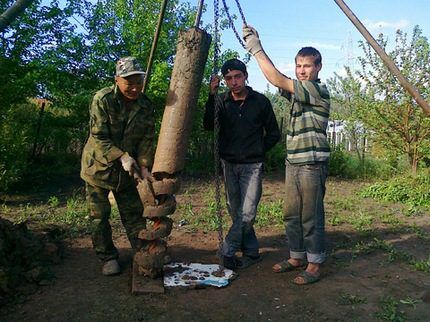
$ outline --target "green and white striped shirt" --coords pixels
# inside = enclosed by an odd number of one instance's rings
[[[325,85],[318,80],[314,81],[303,81],[293,80],[295,92],[291,99],[292,103],[290,114],[290,119],[287,128],[287,153],[286,160],[292,164],[312,164],[318,162],[327,162],[330,154],[330,148],[326,133],[330,109],[330,98],[329,93]],[[289,98],[289,93],[285,91],[281,91],[281,95]]]

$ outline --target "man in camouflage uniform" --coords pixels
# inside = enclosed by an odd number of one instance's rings
[[[281,95],[286,96],[292,103],[287,131],[286,182],[285,215],[286,233],[290,250],[289,258],[278,263],[273,266],[273,271],[278,273],[300,269],[307,262],[306,268],[292,281],[296,284],[301,285],[315,282],[320,279],[320,266],[326,258],[325,242],[324,209],[325,182],[327,175],[330,150],[326,132],[330,108],[330,97],[326,86],[319,81],[318,74],[322,67],[322,60],[320,52],[312,47],[304,47],[297,54],[295,58],[295,74],[298,79],[294,80],[280,73],[262,48],[257,31],[249,26],[244,26],[243,35],[247,49],[256,59],[263,73],[269,82],[281,90]]]
[[[120,216],[131,245],[135,250],[138,246],[137,237],[140,230],[146,228],[146,220],[142,217],[143,209],[136,187],[135,177],[149,177],[153,159],[154,118],[152,104],[142,93],[143,82],[145,74],[134,57],[123,57],[117,63],[116,67],[115,86],[104,88],[96,93],[90,107],[90,134],[83,151],[81,165],[81,177],[86,183],[86,191],[92,225],[92,242],[98,256],[104,263],[102,270],[103,275],[114,275],[120,273],[120,267],[117,260],[118,252],[112,241],[112,232],[109,219],[112,208],[107,195],[112,191],[119,209]]]

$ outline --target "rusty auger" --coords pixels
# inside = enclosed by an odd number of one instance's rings
[[[140,244],[134,256],[134,264],[139,274],[155,279],[161,275],[167,248],[165,239],[172,231],[172,221],[168,216],[174,213],[176,208],[175,194],[179,191],[180,184],[178,176],[184,168],[188,147],[188,140],[191,133],[194,110],[197,105],[198,96],[211,41],[210,35],[196,27],[180,32],[175,60],[156,150],[152,172],[153,180],[149,181],[148,179],[138,180],[137,188],[144,207],[144,217],[148,219],[147,228],[139,232],[138,236]]]
[[[160,180],[156,179],[152,182],[147,179],[139,180],[137,187],[140,197],[144,206],[144,217],[148,219],[147,228],[139,232],[138,236],[140,243],[139,247],[134,256],[134,261],[138,268],[139,274],[153,278],[155,278],[161,275],[167,250],[167,246],[164,240],[171,233],[173,222],[168,216],[174,213],[176,209],[176,203],[174,195],[179,189],[179,182],[177,178],[164,178]]]

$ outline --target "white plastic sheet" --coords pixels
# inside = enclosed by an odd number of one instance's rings
[[[216,264],[185,263],[184,263],[171,263],[164,266],[164,286],[167,287],[178,287],[176,286],[185,287],[208,286],[223,287],[227,286],[231,280],[235,277],[235,273],[231,270],[224,268],[220,275],[220,266]]]

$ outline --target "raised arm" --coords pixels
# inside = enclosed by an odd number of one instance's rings
[[[259,38],[258,32],[252,27],[248,25],[243,27],[243,38],[245,42],[246,49],[255,57],[259,66],[267,80],[273,85],[279,88],[286,90],[291,93],[294,93],[294,82],[288,77],[280,72],[275,66],[262,47],[261,42]]]

